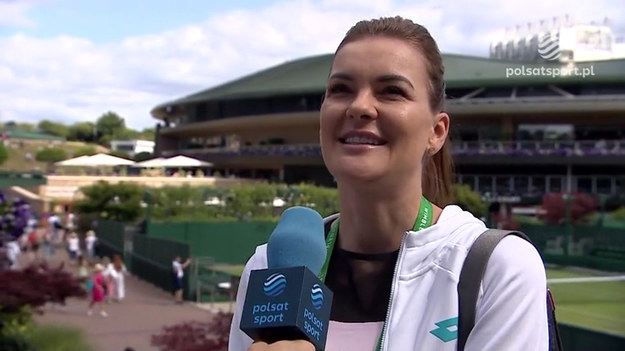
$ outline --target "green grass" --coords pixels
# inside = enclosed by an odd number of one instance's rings
[[[87,343],[81,330],[69,327],[53,325],[38,325],[35,326],[29,339],[38,351],[93,351],[93,348]]]
[[[556,305],[556,315],[559,322],[591,329],[625,336],[625,280],[615,282],[562,283],[549,285],[553,293]],[[588,277],[592,274],[558,269],[547,269],[547,279],[562,278]]]

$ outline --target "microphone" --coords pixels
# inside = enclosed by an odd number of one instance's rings
[[[256,341],[271,343],[283,340],[306,340],[312,343],[318,351],[323,351],[325,347],[330,316],[333,294],[317,277],[325,262],[327,251],[326,247],[323,220],[319,213],[309,208],[296,206],[285,210],[267,243],[267,254],[268,268],[251,271],[246,296],[241,315],[240,329]]]

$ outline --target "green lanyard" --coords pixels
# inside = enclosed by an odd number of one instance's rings
[[[413,227],[413,231],[419,231],[432,225],[433,217],[433,205],[426,198],[422,196],[421,203],[418,215]],[[339,217],[332,224],[326,239],[327,257],[318,277],[323,283],[325,280],[330,260],[338,235],[339,221]],[[381,350],[382,337],[386,326],[386,320],[377,345],[376,350]]]

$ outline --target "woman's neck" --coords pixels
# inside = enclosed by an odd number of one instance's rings
[[[380,253],[389,252],[399,249],[404,232],[413,228],[416,219],[420,208],[422,192],[419,179],[414,186],[406,186],[401,190],[393,191],[387,187],[384,191],[363,191],[362,187],[358,187],[350,185],[339,185],[340,211],[340,221],[338,246],[344,250],[363,253]],[[437,216],[436,207],[433,215]],[[406,191],[406,189],[416,189],[413,191]]]

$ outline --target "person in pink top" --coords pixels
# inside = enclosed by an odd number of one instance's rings
[[[94,268],[94,273],[91,279],[92,279],[93,286],[91,290],[91,300],[89,306],[88,314],[90,317],[93,313],[93,307],[97,304],[99,307],[101,317],[106,317],[109,315],[104,311],[105,287],[106,282],[102,272],[104,268],[101,264],[96,264]]]

